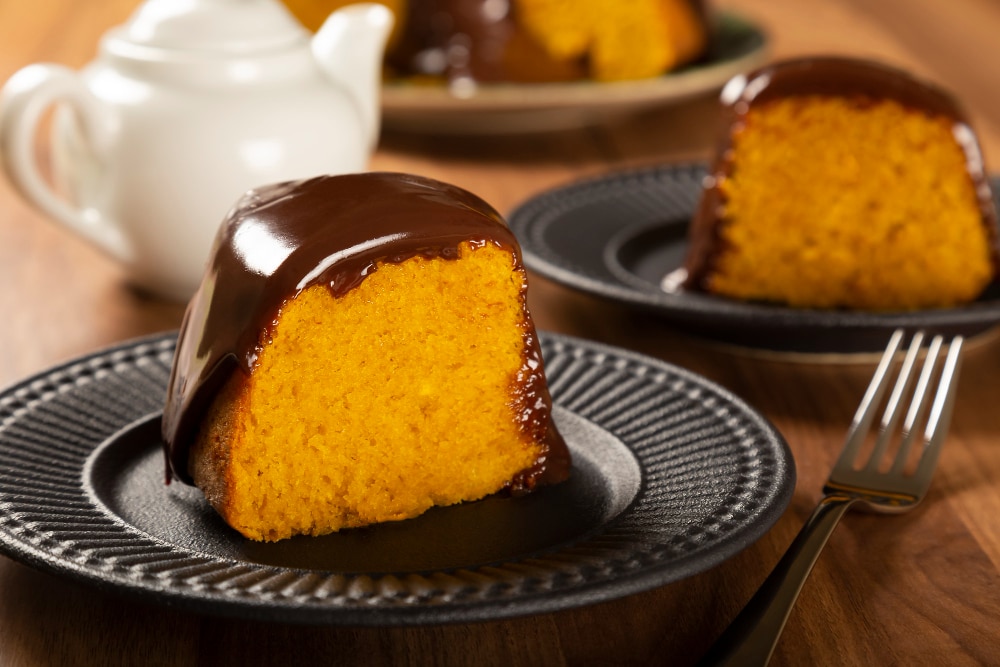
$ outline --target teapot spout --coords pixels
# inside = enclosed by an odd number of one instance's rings
[[[347,91],[358,107],[369,148],[373,149],[377,141],[380,127],[380,95],[381,69],[384,51],[394,20],[392,12],[384,5],[372,3],[351,4],[332,13],[313,37],[311,47],[316,61],[334,83],[341,86]]]

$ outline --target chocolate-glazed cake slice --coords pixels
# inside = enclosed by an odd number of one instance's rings
[[[814,58],[781,62],[732,80],[722,92],[721,139],[691,228],[685,288],[748,300],[771,301],[797,307],[896,310],[951,306],[975,299],[996,274],[996,216],[979,146],[966,117],[951,95],[900,70],[867,61],[838,58]]]
[[[406,174],[373,173],[319,178],[257,189],[242,198],[221,227],[202,285],[190,303],[180,335],[162,423],[169,469],[174,477],[197,484],[229,524],[252,539],[274,540],[296,534],[315,534],[418,515],[430,507],[476,499],[504,489],[519,493],[567,477],[569,454],[553,423],[537,336],[525,301],[526,279],[518,244],[498,214],[481,199],[457,187]]]

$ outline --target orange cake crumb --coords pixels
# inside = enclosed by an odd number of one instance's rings
[[[732,113],[726,139],[692,228],[688,286],[737,299],[777,302],[794,307],[861,309],[879,311],[948,307],[974,300],[994,278],[996,269],[995,218],[974,136],[946,96],[892,70],[859,61],[821,60],[788,62],[747,78],[742,97],[728,100]],[[785,86],[780,92],[769,91],[769,86]]]
[[[399,264],[383,263],[358,287],[337,299],[322,285],[308,288],[285,305],[249,379],[234,377],[247,386],[239,401],[221,409],[230,417],[208,420],[217,426],[196,443],[191,459],[217,461],[200,450],[219,450],[224,473],[194,470],[195,481],[209,493],[223,493],[215,502],[229,524],[253,540],[276,540],[296,534],[318,535],[348,527],[415,517],[431,507],[478,499],[502,489],[513,476],[531,466],[541,451],[518,427],[511,402],[489,399],[509,394],[522,364],[522,273],[513,271],[511,255],[490,245],[475,250],[462,243],[460,261],[415,257]]]
[[[707,32],[698,10],[690,0],[634,0],[592,3],[564,0],[514,0],[517,18],[550,56],[557,60],[588,59],[591,77],[597,80],[611,81],[652,77],[675,68],[694,59],[703,52],[707,42]]]
[[[837,307],[846,306],[866,309],[911,308],[952,305],[974,299],[992,278],[990,252],[972,182],[965,172],[965,155],[953,138],[951,120],[911,111],[890,100],[861,105],[849,100],[808,96],[776,101],[749,112],[746,124],[734,135],[734,160],[738,166],[731,177],[721,184],[726,200],[724,217],[733,220],[755,220],[755,224],[730,224],[720,230],[728,251],[722,252],[711,284],[713,291],[741,298],[777,299],[795,306]]]

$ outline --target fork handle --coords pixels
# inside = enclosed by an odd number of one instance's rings
[[[751,599],[720,636],[698,664],[702,666],[719,665],[762,666],[768,663],[793,606],[805,581],[838,522],[855,499],[841,494],[832,494],[823,498],[774,569]]]

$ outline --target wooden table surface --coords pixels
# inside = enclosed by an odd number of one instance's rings
[[[690,368],[730,389],[769,418],[789,442],[797,463],[798,483],[788,510],[763,538],[733,558],[704,573],[652,591],[575,610],[499,622],[396,629],[312,627],[229,619],[178,611],[103,593],[0,557],[0,665],[376,664],[509,665],[692,664],[766,576],[812,509],[872,370],[871,363],[831,364],[756,357],[688,338],[661,322],[565,289],[534,275],[530,304],[539,327],[623,346]],[[777,665],[1000,665],[1000,336],[988,335],[973,341],[967,352],[951,434],[928,499],[912,513],[894,517],[851,513],[836,531],[806,585],[771,663]],[[85,243],[45,220],[2,181],[0,192],[0,384],[7,385],[61,361],[125,339],[178,327],[183,307],[137,294],[124,284],[119,269]],[[740,11],[769,30],[773,57],[825,53],[863,55],[905,67],[950,88],[965,104],[982,140],[988,166],[1000,170],[1000,6],[991,0],[770,0],[719,0],[713,4]],[[713,136],[713,96],[599,127],[534,136],[494,138],[446,138],[385,133],[371,167],[420,173],[468,187],[506,213],[530,195],[574,179],[628,167],[706,156]],[[78,67],[92,59],[98,35],[130,14],[136,0],[0,2],[0,82],[28,63],[50,61]]]

